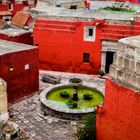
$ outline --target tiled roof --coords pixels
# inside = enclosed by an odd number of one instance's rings
[[[15,25],[22,27],[24,27],[30,17],[31,16],[27,13],[23,12],[17,12],[13,18],[12,19],[12,23]]]

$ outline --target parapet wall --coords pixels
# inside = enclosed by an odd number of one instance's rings
[[[114,58],[113,63],[110,68],[110,74],[109,74],[111,78],[115,81],[122,84],[123,85],[139,91],[140,89],[140,55],[140,46],[139,48],[140,43],[139,38],[140,40],[140,36],[135,36],[137,37],[130,37],[122,39],[119,42],[118,52],[114,55]]]

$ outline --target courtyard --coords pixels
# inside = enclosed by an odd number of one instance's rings
[[[64,120],[49,116],[45,115],[44,114],[41,110],[40,107],[40,101],[39,96],[40,92],[48,87],[52,86],[56,86],[51,84],[42,82],[41,78],[42,74],[46,73],[55,76],[59,76],[61,79],[61,83],[65,84],[69,84],[69,79],[74,77],[83,79],[83,84],[89,85],[88,86],[96,88],[104,93],[104,83],[105,79],[101,79],[96,76],[81,74],[76,74],[59,72],[45,71],[40,71],[40,88],[39,92],[34,93],[33,95],[13,104],[9,104],[10,115],[13,117],[10,119],[16,123],[34,139],[32,140],[74,140],[74,134],[76,130],[76,126],[78,122],[69,120]]]

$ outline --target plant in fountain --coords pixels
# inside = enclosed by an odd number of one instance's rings
[[[69,97],[69,93],[66,92],[68,91],[62,91],[64,92],[60,92],[60,96],[64,98],[68,98]]]
[[[78,106],[76,101],[74,101],[70,99],[67,103],[66,101],[67,106],[70,108],[76,108]]]
[[[83,95],[83,99],[86,100],[90,100],[94,97],[90,94],[87,93]]]

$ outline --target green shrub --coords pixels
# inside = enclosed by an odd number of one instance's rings
[[[64,92],[61,92],[60,95],[61,97],[68,98],[69,96],[69,92],[68,94],[65,90]]]
[[[77,131],[75,135],[77,140],[96,140],[96,113],[92,113],[94,114],[86,115],[83,119],[83,123],[78,125],[77,126]]]
[[[83,97],[83,99],[87,100],[91,100],[93,98],[92,95],[87,93],[88,94],[84,94]]]
[[[67,102],[66,103],[69,108],[76,108],[78,106],[76,102],[72,100],[70,100]]]

